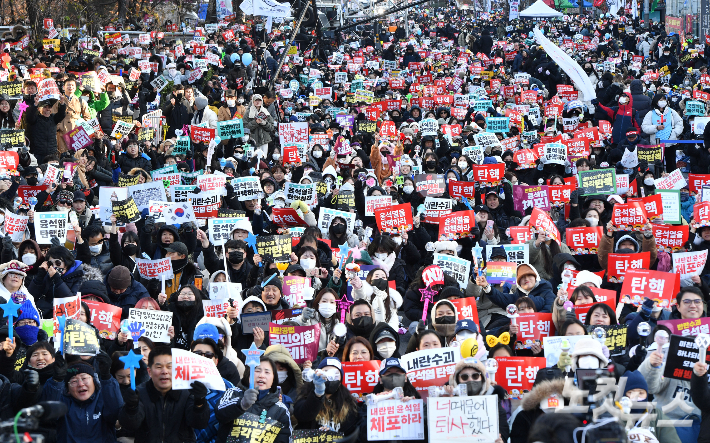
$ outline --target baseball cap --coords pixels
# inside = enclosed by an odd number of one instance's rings
[[[187,248],[185,244],[181,242],[173,242],[167,249],[166,247],[166,252],[175,252],[187,256],[189,253]]]
[[[387,370],[391,368],[399,368],[402,372],[407,373],[401,365],[399,359],[390,357],[386,359],[381,363],[379,373],[380,376],[384,375]]]

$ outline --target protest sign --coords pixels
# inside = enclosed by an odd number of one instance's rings
[[[700,359],[698,346],[695,343],[695,337],[685,337],[675,334],[670,336],[668,351],[665,357],[665,363],[663,377],[690,382],[692,375],[694,366]],[[705,363],[710,362],[710,353],[706,353],[705,358]]]
[[[687,319],[665,320],[658,320],[658,325],[668,327],[672,334],[680,335],[685,337],[690,336],[696,336],[701,333],[710,334],[710,317],[701,317],[697,319]]]
[[[224,381],[219,372],[213,360],[193,353],[189,351],[177,348],[172,348],[172,390],[179,390],[192,389],[191,384],[195,381],[199,381],[204,384],[207,388],[218,391],[225,391],[226,387]]]
[[[539,232],[543,232],[550,238],[560,243],[561,241],[561,237],[558,229],[548,214],[539,208],[534,207],[529,222],[529,226],[531,227],[531,231],[539,233]]]
[[[501,163],[495,164],[473,165],[472,164],[471,169],[473,176],[472,180],[478,182],[483,187],[487,187],[498,186],[504,178],[505,168],[505,164]]]
[[[112,201],[112,207],[113,215],[115,215],[118,223],[126,224],[136,222],[141,219],[141,214],[133,198],[130,195],[127,199],[118,201]]]
[[[415,191],[423,197],[434,197],[443,195],[446,190],[446,183],[443,174],[419,174],[414,177],[415,181]]]
[[[388,195],[383,195],[379,196],[365,196],[365,216],[375,216],[375,209],[385,208],[391,206],[392,202],[392,196]]]
[[[504,249],[507,255],[507,261],[513,263],[520,264],[529,263],[529,244],[520,244],[516,245],[512,244],[505,244],[501,245]],[[486,248],[486,262],[490,261],[491,258],[492,248],[488,247],[490,248]]]
[[[347,232],[353,232],[355,221],[355,213],[348,212],[327,208],[321,208],[319,213],[318,226],[322,233],[326,236],[332,220],[336,217],[340,217],[347,221]],[[411,205],[407,204],[410,208],[410,215],[411,213]]]
[[[705,202],[696,203],[693,208],[693,220],[697,227],[705,226],[710,226],[710,202]]]
[[[367,441],[424,440],[424,422],[423,415],[424,407],[422,399],[417,399],[404,402],[401,400],[393,399],[379,402],[367,405]]]
[[[429,443],[448,443],[452,441],[460,441],[468,443],[490,443],[498,439],[499,431],[498,408],[498,397],[494,395],[480,395],[476,396],[456,397],[437,397],[429,398],[427,407]]]
[[[23,236],[27,227],[29,220],[29,216],[20,215],[16,215],[8,210],[5,210],[5,219],[4,226],[6,234],[11,236],[13,242],[23,242]]]
[[[30,201],[32,198],[36,198],[38,194],[46,189],[46,186],[38,185],[40,186],[27,186],[23,185],[18,187],[18,195],[22,200],[22,204],[30,205]]]
[[[496,374],[496,383],[507,392],[510,399],[522,400],[524,396],[531,390],[537,374],[538,370],[546,367],[546,361],[544,357],[495,357],[498,364],[498,370]]]
[[[407,374],[409,380],[415,387],[422,397],[428,397],[428,386],[441,386],[448,381],[450,375],[453,374],[456,363],[461,359],[461,354],[458,348],[439,348],[437,349],[427,349],[408,353],[401,357],[400,361]]]
[[[230,305],[229,300],[222,299],[220,300],[204,300],[202,301],[205,317],[221,318],[225,316]]]
[[[128,136],[133,129],[134,125],[133,123],[128,123],[121,120],[117,120],[114,125],[113,130],[110,136],[115,139],[120,140]]]
[[[514,185],[513,188],[514,206],[515,210],[523,213],[530,208],[538,208],[545,211],[550,211],[551,208],[548,196],[548,186],[543,185],[533,186]]]
[[[269,345],[281,344],[288,350],[296,363],[300,364],[307,360],[313,361],[317,358],[320,334],[320,324],[309,326],[284,326],[273,323],[269,323]]]
[[[485,117],[486,132],[497,133],[508,133],[510,126],[510,117]]]
[[[672,260],[673,264],[672,271],[675,273],[680,274],[681,278],[696,276],[700,276],[706,264],[708,254],[708,250],[701,250],[703,251],[679,252],[672,253]]]
[[[566,239],[566,243],[573,255],[597,254],[597,252],[603,233],[603,229],[600,225],[595,227],[587,227],[567,228],[565,231]]]
[[[376,208],[374,212],[377,224],[381,232],[392,234],[393,233],[398,233],[402,231],[409,231],[413,229],[413,220],[411,203],[404,203],[406,204],[393,205],[381,208]]]
[[[144,336],[150,339],[154,342],[166,343],[170,343],[170,339],[168,335],[168,329],[172,324],[173,313],[169,311],[162,311],[142,309],[130,308],[128,318],[129,324],[135,323],[136,328],[142,333],[138,336]],[[137,339],[134,339],[134,347],[138,346]]]
[[[310,278],[306,277],[292,276],[283,276],[282,291],[283,297],[289,302],[289,306],[305,306],[304,293],[304,288],[311,288]]]
[[[196,218],[205,219],[209,219],[217,216],[219,208],[221,205],[221,190],[217,189],[209,191],[204,191],[194,195],[191,201],[193,210]]]
[[[139,183],[140,179],[140,175],[138,174],[134,175],[130,175],[122,173],[120,173],[118,182],[118,186],[121,187],[127,187],[131,186],[136,185]]]
[[[122,308],[120,307],[105,303],[89,300],[83,300],[89,308],[91,315],[91,324],[96,328],[99,333],[100,338],[111,340],[115,339],[120,327]]]
[[[174,278],[171,259],[167,258],[156,260],[149,260],[138,258],[137,257],[136,262],[141,277],[148,279],[170,279]]]
[[[242,329],[244,333],[248,333],[253,334],[254,328],[260,328],[266,332],[269,328],[269,324],[271,321],[271,313],[267,312],[256,312],[258,313],[241,314],[242,325]]]
[[[210,218],[208,221],[208,229],[210,241],[215,246],[222,246],[231,238],[231,234],[234,230],[242,218]]]
[[[616,174],[614,169],[600,169],[596,170],[582,171],[578,172],[578,184],[583,196],[590,195],[601,194],[605,195],[610,194],[616,194]]]
[[[627,343],[627,325],[619,325],[621,324],[606,326],[608,325],[595,325],[591,324],[586,326],[588,332],[590,336],[595,329],[600,328],[604,330],[606,334],[605,341],[605,345],[608,349],[611,356],[625,355]]]
[[[440,219],[441,217],[451,213],[453,205],[453,201],[450,199],[426,197],[424,203],[424,215],[423,222],[433,224],[439,224]]]
[[[633,230],[637,231],[642,230],[647,222],[647,215],[644,206],[641,202],[637,201],[623,204],[615,204],[613,208],[612,218],[611,223],[620,230]]]
[[[308,224],[301,218],[296,210],[291,208],[277,208],[272,208],[273,222],[275,224],[284,227],[304,227]]]
[[[240,138],[244,136],[244,132],[243,123],[241,119],[232,119],[234,120],[221,121],[217,123],[218,135],[220,139],[225,140],[236,138]]]
[[[439,240],[455,240],[460,238],[473,237],[471,230],[476,225],[475,214],[473,210],[469,210],[465,211],[457,211],[440,217],[439,222]]]
[[[473,297],[467,297],[466,298],[452,299],[448,300],[456,307],[457,315],[457,320],[470,320],[479,325],[479,318],[476,301]]]
[[[311,429],[293,429],[291,436],[291,443],[332,443],[343,438],[343,434],[329,430]],[[262,438],[261,443],[268,443],[266,440]]]
[[[197,184],[201,191],[220,191],[224,190],[226,185],[226,180],[230,177],[225,174],[219,173],[214,174],[200,175],[197,180]]]
[[[659,190],[668,189],[674,189],[679,190],[688,185],[680,169],[677,169],[665,176],[655,180],[654,184],[655,188]]]
[[[659,251],[670,252],[678,252],[688,240],[689,236],[689,225],[678,226],[674,226],[663,224],[652,224],[652,230],[656,245]]]
[[[448,184],[449,196],[453,198],[475,198],[475,194],[476,188],[474,183],[454,180],[449,180]]]
[[[149,206],[151,200],[156,201],[167,201],[165,189],[162,183],[157,181],[153,181],[128,187],[129,194],[133,199],[139,211],[142,211]]]
[[[467,260],[457,257],[444,254],[435,253],[434,256],[433,264],[439,266],[443,272],[457,280],[461,289],[465,289],[468,284],[470,272],[471,262]]]
[[[98,338],[94,329],[90,326],[80,320],[67,318],[64,332],[64,353],[79,356],[94,356],[98,354],[100,349]]]
[[[529,227],[525,226],[511,226],[507,231],[509,232],[508,235],[510,238],[512,244],[521,244],[525,243],[532,238],[532,236]],[[567,228],[568,230],[571,228]]]
[[[35,214],[39,222],[39,229],[37,237],[37,243],[41,245],[50,245],[53,238],[57,238],[60,244],[66,243],[67,235],[68,212],[39,212]]]
[[[656,191],[658,196],[660,193],[662,208],[662,217],[663,223],[676,224],[681,224],[683,220],[681,213],[681,205],[680,190],[675,189],[673,190],[669,190],[657,189]]]
[[[258,199],[263,193],[258,177],[249,176],[251,177],[240,177],[232,179],[230,182],[234,189],[234,193],[239,201],[244,201]]]
[[[277,262],[282,261],[287,261],[291,253],[291,249],[292,243],[289,235],[277,235],[265,236],[261,235],[257,237],[257,249],[260,255],[266,259]]]
[[[649,298],[658,302],[658,306],[669,309],[676,304],[675,295],[679,292],[680,286],[680,275],[666,272],[648,270],[648,264],[645,268],[639,269],[628,269],[625,276],[621,291],[621,303],[631,304],[637,307],[642,304],[645,298]]]
[[[379,376],[380,362],[375,360],[368,361],[344,362],[342,364],[343,373],[344,373],[342,384],[347,387],[351,394],[367,394],[372,392],[379,380]]]
[[[549,200],[552,206],[560,207],[570,202],[570,198],[571,192],[575,189],[575,185],[548,185],[547,187],[549,196]]]
[[[560,143],[546,143],[544,146],[544,156],[547,164],[556,164],[564,166],[567,159],[567,145]]]
[[[626,202],[638,202],[642,203],[644,209],[649,222],[653,223],[657,223],[663,220],[663,213],[662,198],[660,194],[655,194],[640,198],[628,198]]]
[[[562,350],[563,342],[566,341],[569,346],[569,354],[572,353],[577,342],[581,339],[588,336],[582,335],[578,336],[552,336],[543,338],[543,349],[546,362],[546,367],[551,367],[557,365]]]
[[[304,184],[299,184],[288,182],[285,185],[284,192],[286,199],[286,204],[290,205],[293,201],[302,201],[308,205],[311,208],[315,207],[318,203],[318,197],[316,191],[316,183]]]
[[[517,265],[514,263],[490,261],[486,263],[486,278],[489,284],[497,284],[506,282],[513,283],[516,281],[516,273]]]
[[[538,346],[542,346],[544,337],[555,336],[555,326],[552,320],[552,314],[548,313],[530,313],[528,314],[519,314],[517,321],[519,328],[519,332],[516,337],[515,349],[530,349],[533,344],[537,344]]]
[[[295,143],[308,143],[309,139],[308,137],[309,131],[308,123],[304,122],[300,122],[296,123],[280,123],[278,129],[280,145],[283,147],[286,146],[291,146]]]
[[[245,412],[232,422],[232,429],[227,438],[227,443],[273,443],[276,439],[283,425],[276,420],[267,417],[263,417],[247,412]]]
[[[650,267],[650,254],[649,250],[644,252],[634,253],[612,253],[608,254],[607,267],[607,276],[609,281],[613,283],[624,282],[626,272],[631,269],[646,269]]]
[[[80,293],[75,296],[60,298],[54,298],[53,303],[53,314],[54,334],[55,338],[58,337],[59,331],[59,324],[57,320],[58,317],[64,316],[68,319],[80,319],[81,299]]]

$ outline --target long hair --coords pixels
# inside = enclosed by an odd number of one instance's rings
[[[545,272],[549,275],[553,275],[553,257],[561,253],[561,250],[558,243],[554,240],[551,240],[549,247],[545,242],[541,242],[540,246],[541,252],[543,259],[543,268]]]
[[[617,325],[618,323],[617,319],[616,314],[607,304],[603,303],[595,303],[589,310],[585,318],[585,323],[584,321],[585,326],[590,326],[590,320],[592,315],[595,310],[599,309],[605,312],[609,316],[610,320],[610,325]]]
[[[392,313],[391,312],[392,308],[391,307],[391,298],[389,294],[389,286],[387,290],[387,295],[384,302],[385,310],[385,321],[389,322],[391,318]],[[372,277],[375,271],[385,271],[380,268],[377,268],[370,271],[369,272],[366,278],[367,283],[372,284]],[[373,301],[375,296],[374,291],[374,285],[373,288]],[[385,276],[387,273],[385,272]],[[387,278],[384,279],[387,280]]]
[[[342,360],[344,362],[350,362],[349,358],[349,354],[351,349],[353,345],[357,344],[361,344],[367,349],[370,354],[371,360],[374,356],[374,351],[371,344],[368,340],[360,336],[356,336],[348,340],[343,349]]]
[[[338,321],[338,317],[337,313],[332,315],[329,319],[322,316],[318,312],[318,316],[325,329],[327,334],[331,333],[333,328]],[[337,301],[339,298],[337,293],[331,288],[324,288],[318,293],[313,301],[314,309],[318,310],[319,304],[324,295],[329,293],[333,295]]]
[[[357,412],[358,407],[353,398],[348,388],[341,384],[336,392],[332,394],[329,401],[324,401],[322,407],[316,416],[316,420],[319,424],[332,423],[343,424],[350,413]],[[302,385],[298,395],[298,399],[307,397],[315,388],[313,382],[307,382]]]

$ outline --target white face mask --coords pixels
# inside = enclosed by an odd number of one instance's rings
[[[236,103],[235,100],[226,100],[227,106],[230,107],[234,107]]]
[[[279,160],[280,158],[280,154],[278,153],[274,153],[273,155],[272,153],[272,158],[275,160]]]
[[[644,184],[647,186],[653,186],[655,182],[653,178],[645,178],[644,180]]]
[[[406,194],[410,194],[414,191],[414,187],[412,186],[405,186],[404,185],[403,190]]]
[[[170,68],[168,71],[170,76],[173,77],[175,77],[177,73],[177,70],[173,68]]]
[[[245,134],[243,137],[243,139],[245,143],[248,142],[249,138],[249,134]]]
[[[628,98],[621,98],[620,100],[619,98],[619,103],[623,105],[628,103]]]
[[[396,343],[392,342],[388,342],[384,343],[380,343],[376,345],[376,348],[378,352],[383,358],[387,358],[391,357],[394,353],[396,349]]]
[[[97,244],[99,245],[89,246],[90,251],[92,255],[97,255],[101,252],[102,246],[101,244]]]
[[[321,158],[323,154],[322,151],[314,151],[312,154],[314,158]]]
[[[563,266],[563,270],[568,270],[568,269],[573,271],[577,269],[576,268],[573,264],[566,264]]]
[[[287,379],[288,375],[288,371],[277,371],[278,377],[278,383],[280,384],[284,382]]]
[[[470,331],[466,330],[463,330],[456,334],[456,341],[460,343],[469,338],[474,336],[474,333]]]
[[[666,107],[667,103],[665,100],[662,100],[658,102],[658,105],[660,109],[664,109]]]
[[[35,264],[37,260],[36,254],[28,253],[23,255],[21,259],[23,263],[29,266],[31,266]]]
[[[587,355],[579,357],[577,365],[578,369],[600,369],[600,363],[599,359],[595,356],[591,355]]]
[[[587,217],[586,219],[589,223],[591,227],[595,227],[599,225],[598,224],[599,220],[595,218],[591,217]]]
[[[387,258],[389,254],[385,253],[375,253],[375,257],[379,260],[381,261],[385,261]]]
[[[468,167],[468,164],[465,162],[459,162],[458,164],[459,168],[463,171],[464,170]]]
[[[316,259],[302,258],[301,257],[300,262],[301,266],[306,270],[312,269],[316,267]]]
[[[320,303],[318,308],[319,312],[323,317],[328,318],[329,318],[334,315],[336,311],[336,307],[334,304],[328,303]]]

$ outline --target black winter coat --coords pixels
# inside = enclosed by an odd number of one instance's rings
[[[139,154],[137,157],[133,158],[126,154],[121,154],[116,159],[121,168],[122,172],[126,173],[126,174],[135,168],[139,168],[145,170],[143,171],[150,172],[152,169],[152,165],[150,160],[145,158]]]
[[[630,85],[630,91],[632,95],[633,104],[633,108],[638,114],[639,121],[642,122],[645,116],[651,109],[651,98],[644,94],[643,89],[643,85],[641,80],[633,80]]]
[[[266,411],[266,418],[278,421],[282,426],[273,443],[288,443],[291,439],[292,429],[289,410],[283,402],[279,400],[279,392],[269,393],[256,401],[251,407],[246,410],[242,409],[241,401],[245,391],[238,387],[234,387],[227,390],[222,397],[217,407],[214,412],[216,417],[220,423],[216,440],[219,443],[225,443],[231,432],[233,427],[234,421],[247,412],[260,416],[262,411]]]
[[[29,126],[27,133],[30,139],[30,151],[35,157],[39,164],[43,163],[46,156],[58,153],[57,142],[57,125],[65,118],[66,112],[66,105],[59,105],[57,112],[49,117],[44,117],[33,103],[27,110],[25,115]]]

